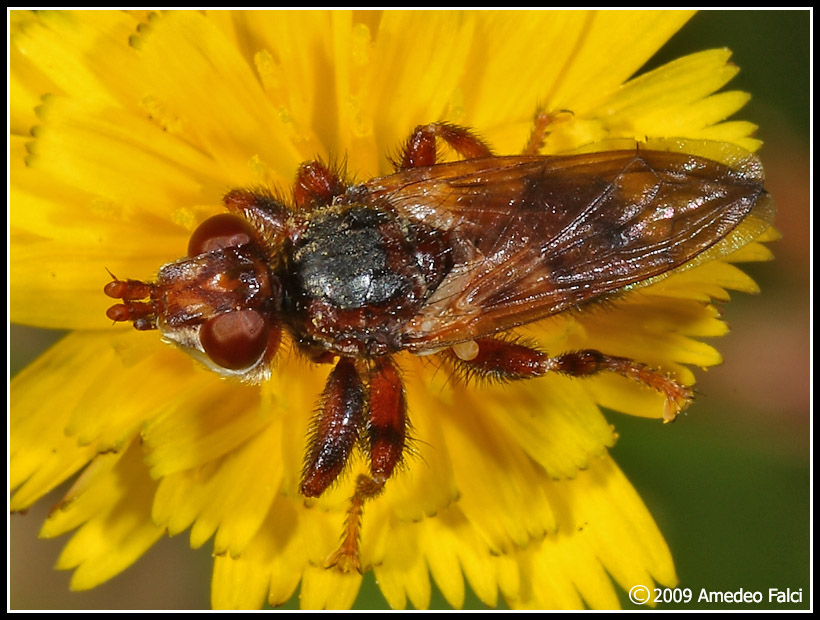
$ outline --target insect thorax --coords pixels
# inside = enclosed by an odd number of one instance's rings
[[[446,267],[444,245],[437,243],[430,256],[429,231],[423,231],[387,210],[355,204],[329,208],[311,215],[307,228],[295,243],[286,279],[288,312],[295,320],[290,324],[298,340],[311,346],[347,355],[379,355],[400,350],[402,325],[415,314],[443,277]]]

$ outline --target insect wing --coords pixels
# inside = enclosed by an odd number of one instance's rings
[[[629,288],[646,285],[681,269],[727,253],[759,235],[769,226],[775,209],[763,187],[761,167],[751,154],[735,167],[684,153],[636,149],[551,157],[515,156],[461,161],[399,172],[367,183],[369,197],[426,226],[450,232],[453,269],[406,327],[403,337],[409,350],[421,353],[530,322]]]

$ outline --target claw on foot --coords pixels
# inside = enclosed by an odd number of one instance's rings
[[[372,478],[364,474],[360,474],[357,479],[355,492],[351,499],[347,514],[342,541],[339,548],[326,558],[325,568],[334,568],[343,573],[349,573],[354,570],[362,574],[363,570],[359,555],[359,546],[364,505],[366,501],[379,495],[382,491],[386,482],[386,478],[380,477]]]

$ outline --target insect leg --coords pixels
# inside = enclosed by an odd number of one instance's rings
[[[362,568],[359,559],[359,543],[364,503],[380,494],[396,466],[401,460],[405,443],[407,426],[406,403],[402,382],[396,367],[388,357],[378,357],[372,363],[369,380],[369,418],[365,426],[370,458],[370,475],[359,474],[346,519],[343,538],[339,549],[328,558],[327,565],[336,567],[344,573],[354,569],[361,572]]]
[[[383,356],[375,359],[370,376],[370,415],[366,425],[366,433],[370,454],[370,470],[373,480],[384,482],[391,476],[396,465],[400,462],[405,443],[407,428],[407,409],[403,386],[398,370],[389,357]]]
[[[596,350],[589,349],[565,353],[548,359],[546,364],[550,370],[572,376],[581,377],[593,375],[603,371],[609,371],[634,380],[663,394],[667,400],[663,417],[665,423],[674,421],[679,413],[688,406],[693,397],[692,390],[666,375],[646,365],[627,358],[607,355]]]
[[[646,365],[627,358],[608,355],[593,349],[575,351],[552,356],[520,343],[490,338],[480,338],[475,341],[478,346],[467,356],[450,353],[451,358],[469,375],[502,380],[522,379],[541,376],[551,371],[574,377],[587,377],[603,372],[612,372],[634,380],[663,394],[668,401],[664,411],[664,422],[670,422],[691,402],[692,394],[690,389],[662,373]]]
[[[306,497],[318,497],[331,485],[344,468],[355,445],[364,422],[365,390],[352,358],[341,358],[329,376],[322,398],[322,405],[314,420],[310,435],[308,452],[302,476],[301,491]]]
[[[411,135],[403,149],[402,156],[397,168],[401,170],[412,168],[435,165],[437,159],[436,138],[441,138],[464,159],[474,159],[494,156],[489,146],[468,129],[460,126],[444,123],[430,123],[430,124],[418,126]]]
[[[523,155],[537,155],[543,147],[546,139],[550,132],[548,128],[556,122],[569,120],[573,114],[570,110],[560,110],[554,113],[549,113],[539,110],[535,116],[532,131],[527,143],[522,151]]]
[[[276,244],[284,234],[284,225],[289,215],[289,209],[274,197],[271,193],[264,190],[239,189],[230,190],[223,198],[223,202],[227,209],[242,216],[269,243]]]
[[[345,193],[347,187],[338,173],[319,161],[301,163],[297,173],[293,192],[295,205],[301,209],[308,209],[318,206],[322,206],[330,204],[334,197]]]

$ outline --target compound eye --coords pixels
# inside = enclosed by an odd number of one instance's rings
[[[262,315],[254,310],[237,310],[216,316],[208,320],[202,325],[199,336],[201,345],[208,356],[215,364],[230,370],[241,370],[253,366],[261,357],[269,346],[270,328]]]
[[[194,256],[229,247],[237,247],[254,241],[254,231],[244,219],[228,213],[223,213],[212,217],[201,223],[194,231],[189,241],[188,248],[188,256]]]

